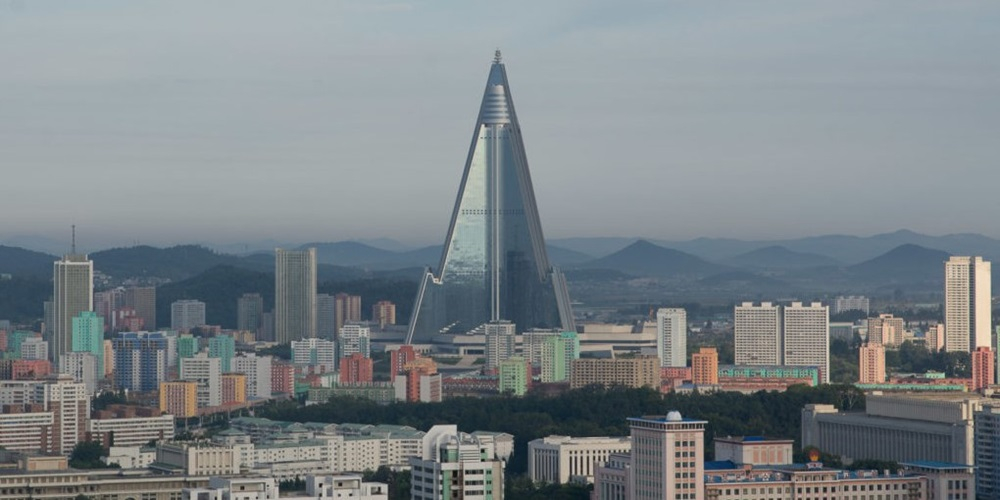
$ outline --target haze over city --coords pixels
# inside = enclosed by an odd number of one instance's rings
[[[564,2],[484,4],[353,2],[12,2],[0,4],[0,143],[5,171],[0,238],[36,236],[67,241],[69,224],[77,224],[88,250],[135,242],[329,241],[388,237],[416,245],[442,242],[492,51],[499,46],[509,67],[546,237],[645,236],[674,240],[708,236],[762,239],[841,233],[865,235],[905,228],[932,234],[973,232],[999,237],[995,222],[995,139],[1000,121],[999,5],[983,2],[811,2],[641,3]]]

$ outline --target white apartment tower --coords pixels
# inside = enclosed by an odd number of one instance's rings
[[[50,359],[56,365],[62,355],[72,351],[72,319],[82,312],[93,310],[93,262],[85,255],[71,254],[64,256],[62,260],[54,262],[53,285],[52,317]]]
[[[980,257],[970,257],[952,256],[945,264],[945,350],[951,352],[972,352],[978,347],[991,347],[991,263]]]
[[[337,353],[336,346],[334,341],[321,338],[307,338],[309,339],[295,340],[291,341],[292,361],[295,365],[312,366],[324,366],[326,372],[332,372],[336,370],[337,362]]]
[[[794,302],[789,306],[784,308],[783,317],[784,327],[783,344],[784,348],[783,359],[783,364],[791,366],[815,366],[821,369],[821,383],[829,383],[829,308],[816,301],[807,306],[800,302]]]
[[[681,308],[662,308],[657,311],[656,319],[657,331],[657,353],[660,360],[661,367],[687,367],[687,322],[686,311]]]
[[[209,357],[208,353],[202,351],[192,357],[180,359],[180,379],[198,382],[197,397],[198,407],[209,407],[220,406],[222,403],[221,358]]]
[[[340,334],[337,341],[340,358],[346,358],[358,352],[367,358],[371,358],[370,331],[370,327],[364,324],[354,323],[350,323],[342,326],[340,330]]]
[[[491,369],[499,367],[501,362],[515,355],[516,343],[516,325],[508,321],[493,321],[485,324],[485,348],[486,368]]]
[[[231,367],[233,372],[246,374],[247,380],[247,384],[246,393],[248,398],[270,398],[272,391],[271,380],[272,360],[272,356],[264,356],[258,357],[254,353],[250,353],[235,357],[231,361]]]
[[[304,250],[285,250],[278,248],[275,252],[275,340],[279,343],[287,343],[294,339],[309,338],[316,337],[317,328],[316,305],[316,286],[317,282],[316,265],[316,251],[314,247]]]
[[[783,352],[782,339],[782,333],[781,306],[767,302],[762,302],[759,306],[749,302],[745,302],[735,307],[734,318],[735,353],[735,365],[781,365]]]

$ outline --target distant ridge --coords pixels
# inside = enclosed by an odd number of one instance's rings
[[[867,281],[875,281],[896,283],[943,282],[944,278],[944,263],[950,256],[949,252],[927,248],[913,244],[905,244],[896,247],[882,255],[847,268],[848,272],[860,279]]]
[[[60,258],[56,256],[17,247],[0,245],[0,273],[6,273],[16,276],[35,276],[51,279],[53,271],[53,263]]]
[[[830,257],[818,254],[792,251],[785,247],[778,245],[774,245],[746,252],[730,259],[728,263],[741,267],[772,269],[786,269],[831,266],[839,266],[840,262]]]
[[[680,251],[659,246],[644,240],[639,240],[619,251],[607,256],[584,263],[577,267],[595,269],[609,269],[636,276],[645,277],[702,277],[731,270],[725,266],[708,262],[696,256]]]

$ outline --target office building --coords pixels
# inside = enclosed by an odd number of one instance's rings
[[[862,313],[866,316],[868,315],[870,310],[869,305],[870,302],[868,298],[864,296],[839,296],[835,298],[832,313],[836,315],[849,311],[857,311]]]
[[[905,326],[903,318],[897,318],[890,314],[881,314],[877,317],[868,318],[867,323],[868,333],[867,342],[871,344],[881,344],[887,347],[899,347],[903,341]]]
[[[718,350],[714,347],[701,347],[697,353],[693,353],[691,358],[692,374],[692,383],[695,385],[715,385],[719,383],[718,374]]]
[[[582,358],[573,361],[570,378],[570,386],[574,389],[596,384],[607,387],[618,385],[635,388],[642,387],[659,387],[660,381],[660,369],[658,357],[652,356],[635,356],[637,357],[610,359]]]
[[[945,264],[945,319],[945,349],[950,352],[960,351],[971,352],[978,347],[991,347],[991,322],[992,317],[991,306],[991,263],[980,257],[972,257],[952,256]]]
[[[222,405],[241,404],[247,402],[247,376],[242,373],[230,372],[232,373],[223,373],[221,377],[222,389]]]
[[[350,323],[344,325],[340,330],[340,334],[338,339],[339,357],[342,358],[347,357],[355,353],[360,353],[366,357],[371,357],[370,336],[370,329],[367,325],[355,323]]]
[[[362,383],[369,383],[373,381],[373,361],[359,353],[355,353],[350,356],[340,360],[340,368],[339,379],[341,384]]]
[[[996,354],[990,347],[978,347],[971,353],[972,375],[972,389],[978,391],[994,384],[996,380],[995,368],[996,360]]]
[[[170,342],[165,332],[122,332],[113,340],[115,364],[115,371],[114,375],[116,388],[134,391],[150,391],[155,390],[159,387],[159,383],[165,380],[170,361]]]
[[[237,329],[241,331],[250,331],[256,334],[260,332],[263,321],[264,308],[262,296],[258,293],[244,293],[241,297],[237,299]]]
[[[174,416],[178,418],[189,418],[197,415],[198,405],[198,383],[194,381],[179,380],[181,381],[160,382],[159,389],[159,407],[160,411]]]
[[[657,342],[657,352],[662,367],[687,367],[687,320],[686,311],[681,308],[660,308],[656,314]]]
[[[206,307],[205,303],[197,300],[182,300],[171,303],[171,329],[180,332],[185,332],[197,327],[206,325]]]
[[[136,316],[142,320],[143,326],[146,330],[156,330],[157,326],[156,315],[156,291],[155,287],[132,287],[124,290],[124,306],[134,310]]]
[[[334,296],[335,316],[336,328],[338,332],[348,323],[354,323],[362,321],[361,314],[361,297],[356,295],[352,295],[345,293],[339,293]]]
[[[378,302],[372,306],[372,322],[379,325],[379,330],[383,330],[388,326],[396,325],[396,307],[394,303],[390,301],[383,300]]]
[[[231,371],[231,361],[235,354],[235,339],[227,335],[217,335],[208,339],[208,355],[213,358],[218,358],[220,361],[220,367],[223,373]]]
[[[967,393],[912,393],[908,394],[870,394],[866,396],[865,412],[841,412],[831,405],[809,404],[802,411],[802,446],[813,446],[847,460],[866,459],[897,461],[929,460],[965,464],[974,464],[973,414],[990,400]]]
[[[528,473],[531,480],[538,483],[565,484],[573,481],[593,483],[594,467],[607,461],[611,454],[628,454],[631,450],[631,437],[583,437],[549,436],[544,438],[532,440],[528,444]]]
[[[421,458],[409,458],[412,479],[410,497],[414,500],[484,500],[504,498],[504,460],[498,456],[496,443],[491,435],[482,435],[461,433],[453,426],[436,426],[424,435]]]
[[[880,384],[885,382],[886,378],[885,353],[885,348],[883,344],[869,342],[859,349],[859,378],[858,382],[862,384]]]
[[[196,398],[198,407],[213,407],[222,405],[222,386],[221,379],[222,375],[221,362],[220,358],[210,357],[206,352],[201,352],[192,357],[181,359],[179,376],[181,380],[197,382],[198,386]]]
[[[285,250],[278,248],[275,252],[275,306],[274,313],[276,342],[287,343],[295,339],[316,337],[316,252],[314,247],[304,250]]]
[[[272,356],[259,356],[251,353],[241,355],[233,358],[232,364],[232,368],[234,372],[246,374],[247,379],[247,394],[248,398],[271,398]]]
[[[419,287],[405,343],[425,343],[438,333],[465,333],[491,321],[508,320],[526,331],[536,328],[560,328],[567,331],[576,331],[564,276],[549,264],[520,128],[512,100],[505,68],[498,53],[491,68],[440,263],[435,271],[428,268]]]
[[[316,294],[317,337],[324,339],[331,340],[335,339],[338,331],[336,309],[336,300],[333,295],[325,294]]]
[[[322,367],[322,371],[327,372],[332,372],[336,370],[337,366],[337,352],[335,342],[322,338],[306,338],[308,339],[295,340],[291,341],[292,361],[295,365],[306,366],[317,366]]]
[[[104,365],[104,321],[96,312],[85,311],[72,319],[72,330],[71,351],[76,352],[88,352],[94,355],[96,363],[94,376],[95,380],[103,379],[105,370]]]
[[[72,351],[72,319],[82,312],[93,310],[93,262],[85,255],[75,254],[75,248],[73,253],[54,263],[53,298],[51,309],[52,316],[50,360],[56,365],[61,355]]]
[[[781,365],[783,352],[781,306],[768,302],[764,302],[757,306],[747,301],[734,308],[735,365]]]
[[[664,416],[654,416],[628,419],[632,444],[631,453],[631,473],[629,486],[633,499],[693,499],[704,498],[704,431],[707,421],[683,418],[679,412],[673,411]]]
[[[522,396],[526,394],[530,386],[531,374],[531,366],[523,357],[510,357],[500,362],[498,368],[499,380],[498,385],[500,394],[509,394],[515,396]]]
[[[98,378],[97,359],[91,352],[70,352],[65,354],[60,358],[59,367],[59,372],[72,377],[74,381],[83,384],[88,395],[94,395],[96,391]]]
[[[485,368],[488,370],[496,369],[505,360],[515,355],[516,337],[516,325],[508,321],[491,321],[485,325],[485,339],[486,343],[485,348]]]
[[[819,367],[821,371],[821,383],[829,383],[829,308],[817,302],[806,305],[799,302],[793,302],[790,306],[784,307],[783,320],[783,364],[787,366],[812,366]]]

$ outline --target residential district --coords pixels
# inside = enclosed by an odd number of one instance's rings
[[[265,309],[264,289],[242,294],[236,302],[236,330],[207,324],[206,303],[194,297],[171,302],[169,319],[157,317],[157,288],[136,283],[108,287],[90,257],[73,251],[53,264],[52,296],[34,324],[0,323],[0,499],[49,498],[149,500],[387,498],[494,500],[512,497],[509,465],[516,455],[526,456],[526,475],[534,485],[578,484],[595,499],[849,499],[892,500],[1000,498],[1000,401],[993,398],[997,380],[990,263],[979,256],[954,256],[944,262],[943,321],[913,321],[887,313],[873,314],[867,297],[840,296],[824,301],[741,302],[712,323],[690,320],[684,307],[659,307],[634,324],[599,322],[575,315],[563,273],[549,263],[506,72],[498,50],[490,71],[463,178],[439,267],[424,271],[408,320],[397,326],[396,305],[387,299],[363,305],[359,294],[318,294],[316,249],[276,249],[272,308]],[[823,386],[847,381],[864,397],[860,405],[814,403],[791,409],[799,435],[720,435],[710,415],[675,411],[622,418],[622,435],[551,435],[528,441],[497,428],[459,428],[459,422],[439,422],[426,428],[371,422],[276,421],[258,416],[275,404],[315,406],[370,400],[382,405],[448,405],[449,400],[479,398],[484,412],[523,396],[553,397],[597,387],[648,388],[658,393],[714,396]],[[886,361],[914,351],[968,361],[954,370],[901,373]],[[847,367],[831,355],[831,345],[862,343]],[[409,475],[408,491],[389,491],[400,484],[375,478],[375,470]]]

